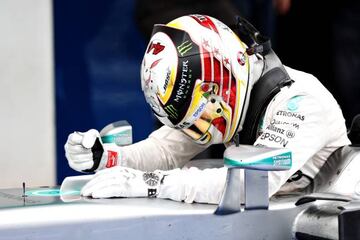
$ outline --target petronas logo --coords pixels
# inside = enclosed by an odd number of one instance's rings
[[[192,49],[192,42],[190,42],[187,40],[177,47],[178,51],[180,54],[182,56]]]
[[[178,115],[177,111],[173,105],[169,105],[164,108],[165,110],[170,116],[171,117],[175,119],[179,116]]]

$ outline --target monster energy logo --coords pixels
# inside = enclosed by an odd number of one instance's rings
[[[173,105],[169,105],[165,107],[165,110],[170,116],[171,117],[175,119],[179,116],[178,115],[177,111]]]
[[[192,42],[190,42],[187,40],[177,47],[178,50],[181,56],[182,56],[188,52],[188,51],[192,49]]]

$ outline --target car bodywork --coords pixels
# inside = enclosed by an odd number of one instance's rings
[[[133,199],[118,198],[108,199],[93,199],[80,197],[78,192],[71,193],[66,199],[58,195],[59,187],[29,188],[24,194],[22,189],[0,189],[0,239],[141,239],[315,239],[360,239],[360,231],[357,227],[360,223],[360,195],[357,191],[360,179],[360,175],[351,182],[341,182],[354,171],[360,168],[360,147],[346,146],[334,152],[320,172],[315,178],[310,194],[302,193],[294,193],[286,195],[276,195],[270,199],[268,207],[246,208],[246,204],[240,204],[239,211],[235,211],[229,214],[215,214],[218,209],[218,205],[202,204],[190,204],[160,199],[137,198]],[[219,165],[219,161],[199,160],[192,164],[206,167]],[[352,191],[344,192],[344,184],[353,184]],[[39,190],[56,194],[39,194]]]

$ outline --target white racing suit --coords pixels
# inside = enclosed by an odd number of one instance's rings
[[[309,184],[310,180],[306,178],[287,183],[288,179],[299,170],[308,177],[313,178],[332,152],[342,146],[349,144],[344,118],[336,101],[332,96],[314,76],[286,67],[287,71],[294,83],[289,87],[283,87],[279,93],[275,96],[267,107],[258,129],[258,137],[254,144],[272,147],[288,148],[292,151],[293,161],[292,167],[289,171],[269,172],[269,196],[279,191],[293,191],[303,188]],[[194,168],[183,168],[190,159],[205,149],[205,147],[194,142],[179,130],[163,126],[151,134],[147,139],[126,147],[119,148],[119,165],[146,171],[175,169],[169,172],[161,185],[158,197],[163,198],[168,198],[179,201],[192,202],[219,203],[226,177],[226,168],[217,168],[201,170]]]

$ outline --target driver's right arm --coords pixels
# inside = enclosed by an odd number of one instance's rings
[[[185,134],[178,130],[165,126],[153,132],[147,139],[128,146],[120,147],[110,144],[102,144],[98,131],[92,129],[85,133],[75,132],[70,134],[67,142],[65,146],[66,157],[71,168],[77,171],[84,172],[91,172],[118,165],[146,171],[153,171],[157,169],[166,170],[182,167],[193,157],[197,154],[206,149],[206,146],[199,145],[188,138]]]

